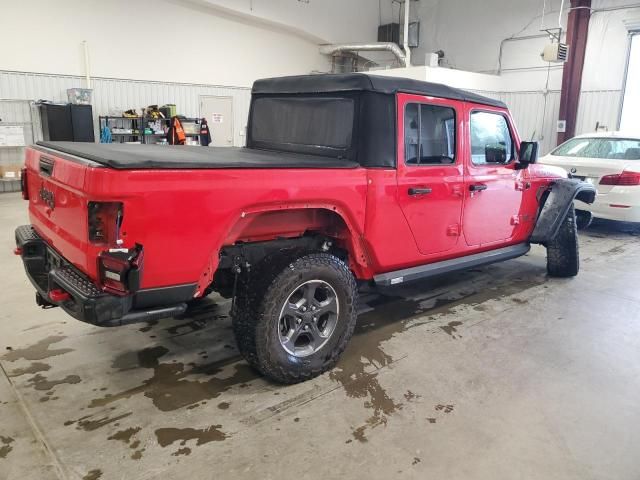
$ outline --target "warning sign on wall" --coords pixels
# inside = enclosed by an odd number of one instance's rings
[[[25,146],[24,130],[23,126],[6,126],[2,125],[0,128],[0,146]]]
[[[212,123],[223,123],[223,119],[224,117],[222,113],[213,113],[212,116]]]

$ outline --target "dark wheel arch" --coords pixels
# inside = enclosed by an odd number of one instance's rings
[[[562,225],[569,212],[573,210],[573,201],[577,199],[589,204],[594,202],[596,194],[596,188],[591,184],[575,179],[558,179],[551,184],[548,190],[542,198],[543,203],[541,206],[534,230],[529,240],[532,243],[539,243],[545,245],[554,240],[558,234]]]

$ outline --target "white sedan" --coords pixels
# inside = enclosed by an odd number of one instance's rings
[[[540,163],[563,167],[571,176],[595,184],[597,191],[596,201],[590,205],[576,200],[575,204],[579,226],[585,227],[590,223],[591,215],[598,218],[621,221],[640,222],[640,135],[626,135],[620,132],[605,132],[577,136],[560,145],[550,153],[540,159]]]

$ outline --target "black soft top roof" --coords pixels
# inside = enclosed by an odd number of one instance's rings
[[[503,108],[507,108],[503,102],[463,90],[440,84],[398,77],[372,75],[360,73],[351,73],[349,74],[324,74],[295,76],[261,79],[254,82],[252,90],[252,94],[290,94],[327,93],[345,91],[369,91],[388,94],[394,94],[398,92],[413,93],[437,97],[471,102]]]

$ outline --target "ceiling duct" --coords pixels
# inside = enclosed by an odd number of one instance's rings
[[[373,42],[375,43],[351,44],[345,44],[323,45],[319,48],[321,53],[327,55],[334,55],[347,52],[370,51],[387,51],[392,53],[398,60],[401,66],[404,67],[408,66],[406,55],[397,44],[389,42]]]

